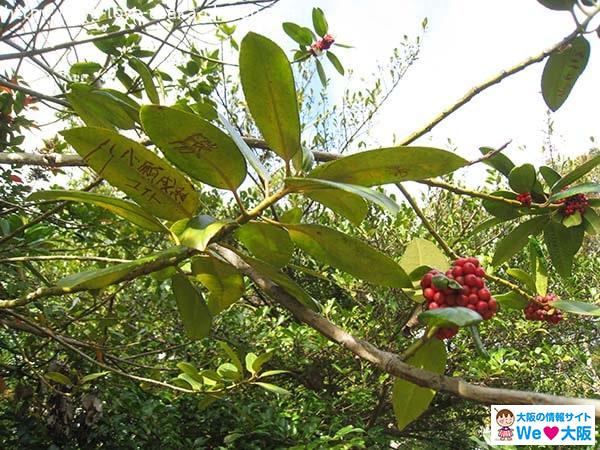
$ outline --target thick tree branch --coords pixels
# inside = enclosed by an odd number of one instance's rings
[[[498,403],[513,404],[553,404],[557,405],[572,404],[591,404],[595,406],[596,417],[600,418],[600,400],[576,398],[507,389],[487,387],[468,383],[462,379],[440,375],[413,367],[403,362],[398,355],[378,349],[370,343],[354,337],[332,323],[324,317],[300,304],[297,300],[270,280],[260,274],[242,260],[239,256],[229,249],[214,244],[210,247],[216,254],[248,276],[264,291],[293,314],[297,319],[307,324],[332,341],[344,347],[356,355],[378,367],[385,372],[424,387],[428,387],[437,391],[444,391],[466,399],[486,404]]]

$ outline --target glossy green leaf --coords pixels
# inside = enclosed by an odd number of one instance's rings
[[[304,251],[316,259],[366,281],[376,284],[392,287],[412,287],[412,283],[406,273],[394,260],[358,239],[324,226],[311,224],[298,225],[286,224],[288,230],[293,241]]]
[[[234,380],[241,380],[243,376],[243,372],[239,372],[236,366],[231,363],[225,363],[220,365],[217,369],[217,374],[221,377],[225,379]]]
[[[244,261],[260,274],[275,283],[282,289],[295,298],[306,307],[315,311],[319,311],[320,307],[318,303],[292,279],[278,270],[278,269],[262,261],[246,256],[239,255],[244,259]]]
[[[486,199],[482,201],[482,205],[488,213],[500,219],[509,220],[519,217],[520,215],[518,207],[499,201]],[[512,200],[516,200],[516,196],[514,192],[506,191],[497,191],[492,193],[493,196],[499,197]]]
[[[165,229],[157,219],[140,207],[134,203],[105,195],[79,191],[55,190],[39,191],[32,194],[26,199],[30,201],[49,200],[65,200],[92,204],[105,209],[143,228],[153,231],[165,231]]]
[[[600,193],[600,183],[585,183],[583,184],[577,185],[556,193],[550,197],[548,201],[552,203],[565,198],[575,195],[579,194]]]
[[[202,251],[205,250],[211,239],[226,225],[231,221],[221,221],[207,215],[200,215],[191,219],[185,224],[185,228],[179,236],[180,242],[182,245]]]
[[[432,242],[421,238],[417,238],[409,243],[401,259],[400,264],[407,273],[411,273],[417,268],[421,266],[427,266],[431,268],[435,268],[441,271],[445,271],[450,266],[450,262],[443,252]]]
[[[253,365],[256,359],[257,359],[257,355],[253,353],[247,353],[245,357],[245,362],[246,370],[252,374],[255,374],[256,371],[254,370]]]
[[[270,371],[266,371],[260,374],[258,378],[264,378],[277,375],[290,373],[290,371],[284,370],[268,370]]]
[[[553,221],[549,221],[544,228],[544,241],[548,250],[552,263],[558,273],[564,278],[568,278],[571,274],[574,256],[581,246],[583,238],[583,227],[568,228],[561,224]]]
[[[321,83],[323,87],[327,87],[327,77],[323,66],[320,60],[315,58],[315,64],[317,69],[317,73],[319,77]]]
[[[248,33],[242,41],[240,51],[240,76],[242,86],[248,107],[252,116],[269,147],[285,160],[289,161],[300,148],[300,125],[294,80],[292,70],[284,51],[272,41],[265,37],[254,33]]]
[[[494,168],[507,177],[509,176],[510,172],[515,166],[514,164],[508,157],[501,153],[499,153],[485,160],[484,159],[484,163]],[[496,150],[489,147],[480,147],[480,152],[484,155]]]
[[[309,198],[318,202],[325,206],[337,214],[347,219],[356,226],[360,225],[368,213],[369,208],[367,202],[361,197],[352,193],[333,189],[320,189],[304,194]],[[286,223],[282,216],[281,221]],[[298,223],[298,221],[292,223]]]
[[[562,311],[575,314],[589,316],[593,316],[600,317],[600,306],[596,304],[574,301],[557,300],[549,303],[550,305]]]
[[[532,191],[536,181],[536,171],[533,165],[529,164],[523,164],[523,165],[516,167],[512,169],[509,175],[509,185],[515,192],[520,193],[524,193]]]
[[[511,309],[523,310],[528,304],[528,300],[520,294],[514,291],[509,292],[504,294],[495,295],[494,297],[498,303],[504,308]]]
[[[69,70],[71,74],[76,75],[92,75],[102,69],[102,65],[98,63],[94,62],[78,62],[71,65],[70,70]]]
[[[421,322],[430,327],[436,326],[441,327],[448,327],[454,326],[463,327],[481,322],[483,319],[478,313],[468,308],[462,307],[450,307],[448,308],[440,308],[426,311],[421,313],[418,317]]]
[[[82,377],[80,381],[80,384],[84,384],[105,376],[111,373],[112,372],[106,371],[101,371],[103,372],[98,372],[89,374]]]
[[[583,217],[586,227],[586,231],[588,234],[595,235],[600,234],[600,216],[591,208],[587,208],[585,212]]]
[[[286,396],[291,395],[291,393],[287,390],[278,386],[269,383],[259,382],[254,382],[254,384],[258,385],[264,389],[279,395]]]
[[[538,216],[520,224],[498,242],[496,246],[495,252],[493,257],[492,264],[497,267],[506,261],[507,261],[527,245],[529,236],[534,236],[540,233],[549,220],[548,216]]]
[[[90,127],[81,127],[60,132],[65,139],[83,158],[88,165],[111,184],[124,192],[141,206],[156,216],[170,220],[175,220],[192,216],[198,207],[198,196],[192,185],[183,174],[140,144],[117,133],[106,129]]]
[[[226,353],[229,358],[231,362],[237,369],[239,373],[243,373],[243,367],[238,355],[237,354],[225,341],[218,341],[218,343],[222,350]]]
[[[155,104],[159,104],[160,100],[158,94],[154,81],[152,72],[148,65],[141,60],[137,58],[130,58],[129,63],[132,68],[138,73],[141,79],[148,98],[151,102]]]
[[[523,270],[518,268],[511,268],[507,270],[507,274],[518,280],[524,284],[530,291],[536,292],[536,286],[534,278],[530,274]]]
[[[397,423],[398,429],[402,431],[409,424],[418,418],[428,407],[435,395],[435,390],[428,388],[420,387],[406,380],[400,379],[396,379],[392,391],[392,404]],[[438,374],[443,374],[446,364],[447,356],[445,346],[440,340],[432,339],[426,343],[419,349],[406,362],[412,366]]]
[[[256,373],[260,372],[262,368],[266,363],[272,359],[274,353],[273,350],[269,350],[257,356],[252,363],[251,367],[252,369],[251,373]],[[280,373],[285,373],[288,371],[277,371]]]
[[[191,364],[183,361],[176,364],[176,365],[183,373],[187,374],[197,381],[201,383],[204,381],[198,372],[198,370]]]
[[[61,373],[57,372],[48,372],[45,374],[45,378],[64,385],[66,386],[70,386],[74,384],[69,377]]]
[[[188,279],[185,275],[178,273],[172,279],[172,287],[186,336],[192,340],[197,340],[208,336],[210,332],[211,322],[211,315],[205,302],[200,292]]]
[[[322,37],[328,33],[328,24],[323,11],[321,8],[316,7],[312,9],[312,17],[313,27],[318,36]]]
[[[67,276],[59,280],[56,285],[68,291],[76,288],[89,290],[94,289],[99,289],[118,282],[124,279],[133,271],[149,263],[179,257],[186,251],[184,247],[179,246],[142,258],[130,262],[114,265],[101,269],[82,272]]]
[[[311,45],[313,41],[313,35],[311,31],[306,27],[302,27],[294,23],[290,22],[284,22],[282,25],[284,32],[291,38],[301,46],[305,47]]]
[[[362,186],[314,178],[286,178],[285,183],[287,187],[297,192],[309,193],[315,191],[337,189],[348,193],[357,195],[376,204],[394,215],[399,212],[399,207],[395,202],[385,195],[373,189]]]
[[[268,181],[270,180],[270,175],[268,171],[260,161],[252,149],[247,144],[234,126],[221,114],[217,113],[219,119],[224,126],[228,133],[235,143],[240,151],[249,163],[254,169],[261,179]]]
[[[334,53],[329,50],[326,53],[326,55],[329,60],[336,70],[342,75],[346,74],[345,73],[344,67],[339,59]]]
[[[169,161],[194,178],[218,188],[233,190],[237,189],[246,177],[246,163],[242,154],[232,139],[214,125],[198,116],[173,108],[156,105],[146,105],[141,108],[140,115],[144,129],[155,145],[159,147]]]
[[[546,166],[542,166],[538,169],[545,182],[548,187],[550,188],[558,182],[561,178],[560,174],[550,167]]]
[[[89,85],[81,83],[74,83],[70,85],[71,91],[66,94],[66,98],[73,109],[86,125],[110,129],[117,127],[123,129],[132,129],[135,125],[135,121],[128,112],[128,106],[122,102],[113,95],[102,90],[94,89]]]
[[[573,170],[567,174],[552,186],[552,192],[555,193],[559,191],[563,188],[571,184],[581,178],[599,165],[600,165],[600,155],[597,155]]]
[[[248,222],[236,230],[236,236],[253,255],[259,259],[267,262],[273,266],[279,268],[288,264],[292,256],[294,247],[287,231],[284,229],[275,225],[259,222]]]
[[[280,223],[299,223],[301,220],[304,212],[301,208],[297,207],[293,207],[285,211],[280,217]]]
[[[241,298],[245,288],[243,278],[236,268],[211,256],[203,255],[193,258],[191,264],[191,269],[194,276],[209,292],[207,303],[209,309],[212,315],[215,316],[226,309]]]
[[[573,6],[576,0],[538,0],[539,3],[548,8],[554,10],[562,11],[566,11],[570,10]]]
[[[582,74],[588,62],[590,51],[590,44],[584,36],[579,36],[564,48],[557,50],[551,54],[546,63],[542,76],[542,94],[547,106],[553,111],[557,111],[566,100],[580,75]]]
[[[351,184],[369,186],[430,178],[449,173],[469,163],[459,156],[447,151],[434,148],[422,147],[393,147],[359,152],[319,166],[309,174],[309,178],[317,178]]]
[[[581,225],[583,221],[583,217],[581,213],[578,211],[573,214],[562,219],[562,223],[565,227],[569,228],[574,227]]]

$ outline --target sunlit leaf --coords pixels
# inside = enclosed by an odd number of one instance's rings
[[[426,266],[444,271],[450,266],[450,262],[443,252],[432,242],[421,238],[416,238],[409,243],[401,259],[400,264],[407,273],[412,273],[417,267]]]
[[[562,311],[575,314],[590,316],[600,316],[600,306],[596,304],[575,301],[557,300],[550,302],[550,305]]]
[[[323,11],[321,8],[316,7],[312,9],[312,17],[313,27],[318,36],[322,37],[328,33],[328,24]]]
[[[148,97],[151,102],[155,104],[159,104],[160,100],[158,94],[153,78],[153,74],[151,70],[146,63],[141,60],[137,58],[130,58],[129,61],[130,66],[138,73],[142,81],[145,90]]]
[[[241,298],[245,288],[243,278],[239,272],[234,267],[211,256],[203,255],[192,258],[191,269],[194,276],[203,286],[209,290],[209,294],[207,302],[210,312],[214,316],[220,313]]]
[[[552,192],[556,193],[563,188],[571,184],[581,178],[599,165],[600,165],[600,155],[597,155],[586,162],[582,164],[564,176],[559,180],[552,186]]]
[[[236,232],[236,236],[255,257],[267,262],[273,266],[279,268],[288,264],[292,256],[293,250],[293,244],[286,230],[275,225],[259,222],[249,222],[240,227]]]

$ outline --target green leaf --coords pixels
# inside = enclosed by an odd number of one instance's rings
[[[490,356],[485,347],[481,339],[478,326],[472,325],[468,327],[468,328],[472,338],[474,344],[478,354],[482,357],[486,359],[490,359]]]
[[[28,201],[51,200],[65,200],[92,204],[105,209],[145,229],[152,231],[165,231],[165,229],[157,219],[140,207],[134,203],[105,195],[79,191],[55,190],[39,191],[32,194],[27,198]]]
[[[140,144],[111,130],[91,127],[81,127],[60,132],[65,139],[83,158],[87,164],[110,183],[124,192],[141,206],[154,215],[169,220],[175,220],[192,216],[198,207],[198,196],[192,185],[183,174]]]
[[[431,268],[436,268],[443,271],[447,269],[450,265],[448,258],[438,248],[433,242],[424,239],[418,238],[409,243],[401,259],[400,264],[405,271],[405,272],[410,273],[420,266],[427,266]]]
[[[48,372],[45,374],[45,378],[67,386],[70,386],[74,384],[69,377],[61,373],[57,372]]]
[[[258,373],[262,369],[263,365],[269,361],[270,361],[273,356],[273,350],[268,350],[268,351],[258,356],[252,363],[252,368],[253,372],[251,373]],[[287,371],[277,371],[280,373],[285,373],[289,371]]]
[[[183,247],[179,246],[130,262],[110,266],[102,269],[86,271],[67,276],[59,280],[56,285],[68,291],[76,288],[89,290],[96,289],[100,289],[109,285],[114,284],[126,278],[129,273],[148,263],[165,259],[169,259],[180,256],[186,249]]]
[[[238,355],[237,354],[225,341],[218,341],[218,344],[227,355],[230,359],[231,363],[236,367],[239,373],[243,373],[243,367]]]
[[[600,216],[591,208],[587,208],[583,216],[586,226],[586,230],[589,234],[593,235],[600,234]]]
[[[318,202],[325,206],[337,214],[347,219],[356,226],[360,225],[367,215],[369,208],[365,200],[360,196],[336,189],[320,189],[304,194],[309,198]],[[291,222],[285,221],[282,215],[281,222]],[[298,223],[298,220],[291,223]]]
[[[581,194],[596,193],[600,193],[600,183],[585,183],[575,186],[571,187],[563,191],[558,192],[551,196],[548,201],[552,203],[557,201],[574,195]]]
[[[247,353],[245,357],[245,364],[246,368],[251,374],[255,374],[256,372],[253,367],[253,365],[256,359],[257,359],[257,355],[253,353]]]
[[[312,17],[313,27],[318,36],[322,37],[328,33],[328,24],[323,11],[321,8],[316,7],[312,9]]]
[[[66,94],[66,98],[73,109],[86,125],[110,129],[114,129],[115,126],[122,129],[131,129],[135,127],[135,120],[128,112],[129,106],[110,93],[106,91],[95,89],[86,84],[80,83],[74,83],[70,85],[71,91]]]
[[[230,363],[225,363],[220,365],[217,369],[217,374],[221,377],[226,379],[235,380],[241,380],[243,376],[243,372],[239,372],[236,366]]]
[[[398,428],[402,431],[409,424],[418,418],[428,407],[435,395],[436,391],[429,388],[420,387],[406,380],[400,379],[396,379],[394,383],[392,394],[392,402]],[[406,361],[412,366],[438,374],[443,374],[446,364],[447,356],[445,346],[440,340],[432,339],[418,349],[412,357]]]
[[[525,164],[520,166],[519,166],[512,169],[509,175],[509,185],[515,192],[520,193],[524,193],[532,191],[536,181],[536,172],[534,166],[530,164]]]
[[[523,310],[528,304],[528,300],[520,294],[514,291],[509,292],[504,294],[495,295],[494,297],[498,303],[500,305],[504,308],[511,309]]]
[[[268,182],[271,179],[268,171],[260,161],[254,152],[246,143],[242,137],[232,124],[221,114],[217,112],[218,117],[230,136],[237,146],[240,151],[259,176],[262,179]]]
[[[146,63],[137,58],[130,58],[129,63],[132,68],[137,72],[142,80],[143,85],[147,95],[150,101],[155,104],[159,104],[160,100],[158,94],[153,78],[153,74],[151,70]]]
[[[199,382],[193,378],[193,377],[186,373],[183,373],[178,375],[178,376],[174,381],[178,380],[182,380],[189,385],[190,388],[195,391],[201,391],[203,388],[202,383]]]
[[[536,285],[534,279],[530,274],[523,270],[518,268],[511,268],[507,270],[507,274],[520,281],[531,291],[536,292]]]
[[[208,301],[207,302],[209,310],[213,316],[215,316],[226,309],[242,297],[245,287],[243,278],[239,272],[234,267],[211,256],[202,255],[192,259],[191,264],[191,270],[196,279],[209,291]]]
[[[507,261],[524,247],[527,245],[529,236],[534,236],[540,233],[549,220],[548,216],[538,216],[520,224],[498,242],[492,261],[492,265],[496,267]]]
[[[291,67],[283,50],[272,41],[265,37],[254,33],[248,33],[242,41],[240,52],[240,73],[241,83],[249,110],[265,140],[271,149],[288,162],[301,147],[300,138],[300,125],[294,80]]]
[[[288,264],[292,256],[293,250],[293,244],[286,230],[278,226],[266,223],[256,222],[248,222],[236,231],[236,236],[255,257],[267,262],[273,266],[279,268]]]
[[[264,277],[269,279],[276,284],[282,289],[301,303],[308,308],[317,311],[320,309],[319,304],[307,293],[292,279],[278,270],[278,269],[262,261],[244,255],[240,255],[244,261],[261,275]]]
[[[600,316],[600,306],[596,304],[574,301],[557,300],[549,303],[550,305],[565,312],[589,316]]]
[[[80,384],[84,384],[92,381],[105,376],[106,375],[110,373],[109,371],[103,371],[101,372],[93,373],[83,376],[80,381]]]
[[[535,286],[535,292],[540,295],[546,295],[548,286],[548,267],[539,244],[538,240],[530,240],[529,247],[530,264],[532,273],[534,274]]]
[[[564,176],[557,182],[552,186],[552,192],[555,193],[566,186],[571,184],[581,178],[599,165],[600,165],[600,155],[597,155],[573,170]]]
[[[290,22],[284,22],[282,25],[284,32],[291,38],[301,46],[305,47],[311,45],[313,41],[313,35],[311,31],[306,27],[302,27],[294,23]]]
[[[538,0],[538,2],[547,8],[554,10],[561,10],[566,11],[570,10],[573,6],[576,0]]]
[[[549,57],[544,68],[542,76],[542,94],[547,106],[553,111],[557,111],[567,98],[580,75],[582,74],[588,62],[590,51],[590,45],[584,36],[579,36],[564,48],[553,52]]]
[[[472,237],[486,230],[494,227],[502,223],[506,220],[499,218],[491,218],[481,223],[477,226],[475,227],[471,233]]]
[[[319,166],[309,174],[309,178],[317,178],[351,184],[369,186],[430,178],[449,173],[467,164],[466,160],[450,152],[434,148],[422,147],[393,147],[359,152]]]
[[[538,169],[545,182],[548,187],[550,188],[558,182],[561,178],[560,174],[550,167],[546,166],[542,166]]]
[[[315,191],[336,189],[353,194],[357,195],[376,204],[394,215],[399,212],[399,207],[395,202],[385,195],[372,189],[363,186],[337,182],[313,178],[286,178],[285,183],[288,188],[292,189],[296,192],[311,192]]]
[[[311,224],[298,225],[286,224],[292,240],[304,251],[316,259],[350,274],[356,277],[372,283],[390,287],[412,287],[412,283],[404,270],[392,259],[362,241],[333,229],[324,226]]]
[[[185,275],[179,273],[172,277],[172,288],[183,325],[186,336],[191,340],[197,340],[208,336],[210,332],[211,322],[211,315],[200,292],[188,279]]]
[[[280,395],[286,396],[291,394],[288,390],[272,384],[261,382],[254,382],[254,384],[258,385],[264,389],[274,393]]]
[[[290,373],[290,371],[284,370],[268,370],[270,371],[266,371],[261,374],[260,374],[258,378],[264,378],[281,374]]]
[[[482,201],[482,205],[486,211],[495,217],[505,220],[509,220],[514,219],[520,216],[518,207],[510,205],[500,201],[486,199]],[[496,191],[490,195],[512,200],[516,200],[516,196],[514,192],[504,191]]]
[[[583,238],[583,227],[568,228],[561,224],[551,220],[544,228],[544,238],[552,263],[556,270],[562,277],[567,278],[571,275],[571,271],[573,263],[574,256],[581,246]]]
[[[583,220],[582,214],[578,211],[573,214],[569,216],[562,219],[562,223],[565,227],[569,228],[578,226],[582,224]]]
[[[462,307],[449,307],[430,310],[423,312],[418,316],[420,321],[429,327],[437,326],[442,327],[454,326],[463,327],[479,323],[484,319],[476,312],[468,308]]]
[[[92,75],[96,72],[100,71],[102,69],[102,65],[98,63],[94,62],[78,62],[71,65],[70,69],[70,73],[74,75]]]
[[[318,75],[321,83],[323,87],[326,87],[327,83],[327,77],[323,66],[319,59],[314,59],[316,66]]]
[[[193,218],[188,221],[183,231],[179,236],[181,244],[201,251],[205,250],[211,239],[226,225],[231,221],[220,221],[208,215],[200,215]]]
[[[192,364],[185,362],[179,362],[176,366],[184,373],[188,375],[196,381],[200,383],[203,383],[203,378],[199,373],[197,369]]]
[[[485,160],[484,159],[484,163],[494,168],[507,177],[509,177],[510,172],[515,166],[514,164],[508,157],[501,153],[498,153],[492,157]],[[480,147],[480,152],[484,155],[496,150],[489,147]]]
[[[280,217],[280,222],[285,223],[299,223],[301,219],[303,214],[303,210],[301,208],[297,207],[293,207],[285,211]]]
[[[192,177],[215,187],[234,191],[239,187],[246,177],[246,163],[242,154],[231,138],[209,122],[196,115],[175,109],[157,105],[146,105],[141,108],[140,115],[144,129],[154,144],[160,148],[168,160]]]
[[[334,53],[329,50],[325,53],[327,57],[331,63],[339,73],[343,76],[345,72],[344,68],[339,59]]]

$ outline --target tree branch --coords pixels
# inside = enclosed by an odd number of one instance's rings
[[[423,387],[427,387],[435,390],[448,392],[459,397],[485,404],[499,403],[514,404],[553,404],[557,405],[572,404],[594,404],[596,417],[600,418],[600,400],[568,397],[508,389],[496,388],[471,384],[461,379],[437,374],[414,367],[403,362],[398,355],[378,349],[370,343],[354,337],[319,314],[303,306],[293,297],[270,280],[260,274],[247,264],[235,253],[224,247],[213,244],[209,247],[219,256],[249,277],[264,291],[280,304],[287,309],[298,319],[314,329],[332,341],[342,346],[354,354],[378,367],[385,372]]]

